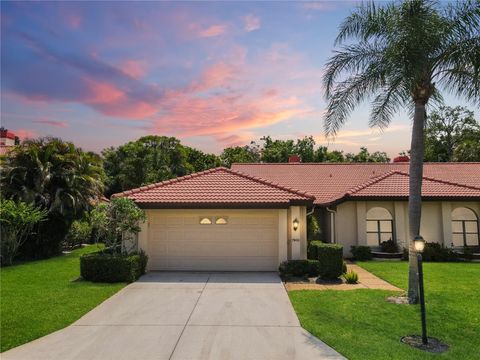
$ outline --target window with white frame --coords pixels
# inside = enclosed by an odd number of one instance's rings
[[[366,225],[367,231],[367,246],[378,246],[381,242],[391,240],[395,240],[394,235],[394,229],[393,218],[391,214],[387,209],[380,207],[375,207],[370,209],[367,213]]]
[[[452,210],[452,240],[453,246],[476,246],[480,245],[479,232],[479,225],[478,218],[474,211],[468,208],[464,207],[460,207]]]

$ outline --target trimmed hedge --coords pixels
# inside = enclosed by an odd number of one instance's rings
[[[136,281],[141,275],[145,274],[145,271],[148,259],[147,255],[143,252],[130,255],[110,254],[102,252],[97,252],[80,256],[80,271],[82,278],[89,281],[98,282],[114,283],[115,282],[128,282],[128,283]]]
[[[303,277],[312,276],[310,277],[318,276],[320,271],[319,262],[318,260],[289,260],[291,261],[286,261],[282,263],[279,267],[279,273],[282,278],[295,277]]]
[[[443,244],[432,242],[426,242],[424,250],[422,256],[423,261],[430,262],[455,262],[460,260],[459,257],[460,257],[458,253],[451,249],[443,246]],[[409,253],[408,249],[404,248],[403,253],[402,260],[409,261]]]
[[[312,240],[309,244],[307,251],[307,258],[312,260],[316,260],[318,259],[318,255],[317,251],[319,244],[324,244],[324,242],[320,240]]]
[[[338,244],[332,244],[320,243],[316,242],[314,245],[316,248],[316,253],[318,258],[320,271],[319,274],[321,278],[326,279],[336,279],[340,277],[343,273],[343,246]]]
[[[363,261],[372,259],[372,255],[371,248],[368,246],[351,246],[351,252],[355,260]]]
[[[398,253],[399,249],[398,245],[394,240],[390,239],[391,240],[384,241],[380,243],[380,248],[382,252],[389,253]]]

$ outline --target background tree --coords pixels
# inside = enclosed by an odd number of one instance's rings
[[[294,154],[301,155],[296,153],[293,140],[274,140],[269,136],[265,136],[260,139],[263,141],[263,145],[261,149],[261,161],[271,163],[281,163],[288,162],[289,156]]]
[[[362,147],[361,146],[359,154],[347,153],[345,156],[346,161],[349,162],[368,162],[383,163],[388,162],[391,160],[390,159],[386,153],[384,152],[377,151],[373,153],[369,153],[368,149],[366,147]]]
[[[105,171],[107,175],[107,189],[106,194],[108,195],[144,185],[161,181],[218,166],[219,160],[215,155],[205,154],[198,150],[181,145],[180,141],[174,137],[154,136],[146,136],[135,141],[129,142],[116,148],[112,147],[103,151]]]
[[[409,189],[409,226],[410,240],[419,235],[421,216],[421,195],[424,149],[424,129],[427,104],[441,101],[440,88],[476,104],[480,101],[480,8],[478,0],[439,5],[438,1],[418,0],[407,0],[402,2],[393,2],[380,6],[371,3],[363,3],[341,24],[335,44],[343,46],[328,60],[324,77],[324,84],[328,103],[325,119],[325,132],[333,136],[345,122],[349,114],[362,100],[373,98],[369,125],[384,128],[389,125],[393,114],[405,107],[413,112]],[[411,303],[418,302],[417,262],[412,240],[410,242],[410,256],[408,297]]]
[[[230,147],[225,148],[220,156],[221,164],[226,167],[231,167],[231,164],[236,163],[254,163],[260,161],[260,152],[259,147],[256,143],[252,141],[250,145]]]
[[[52,256],[61,252],[61,243],[64,239],[73,220],[81,218],[84,212],[90,209],[103,193],[103,184],[104,176],[101,159],[98,155],[91,153],[86,153],[69,142],[65,142],[60,139],[48,137],[24,141],[21,146],[15,147],[8,155],[3,165],[1,182],[3,194],[6,198],[31,204],[47,211],[47,219],[39,224],[35,235],[23,244],[20,250],[23,256],[35,258]]]
[[[480,158],[480,152],[472,152],[472,145],[477,144],[480,140],[480,126],[474,117],[474,113],[463,107],[456,106],[455,108],[443,106],[437,110],[432,112],[426,119],[425,134],[425,153],[424,157],[425,161],[438,161],[442,162],[455,161],[478,161]]]
[[[28,238],[33,228],[37,223],[45,220],[47,212],[31,204],[27,204],[23,202],[16,202],[12,200],[0,199],[0,250],[1,248],[0,261],[1,265],[11,265],[20,248]]]
[[[345,162],[345,156],[342,151],[335,150],[331,151],[329,151],[327,147],[323,146],[319,146],[321,147],[318,147],[315,153],[315,162]]]

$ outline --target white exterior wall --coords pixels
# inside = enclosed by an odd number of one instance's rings
[[[396,240],[400,247],[406,247],[409,239],[408,208],[408,201],[348,201],[338,205],[336,209],[335,223],[336,233],[336,241],[344,246],[344,255],[350,255],[350,247],[353,245],[366,245],[366,214],[371,208],[378,207],[382,207],[388,210],[392,215],[394,222],[394,228]],[[421,234],[427,242],[436,242],[441,243],[445,246],[450,247],[452,242],[451,218],[451,214],[453,210],[459,207],[466,207],[472,210],[480,217],[480,202],[476,201],[460,201],[456,202],[444,201],[424,201],[422,205]]]

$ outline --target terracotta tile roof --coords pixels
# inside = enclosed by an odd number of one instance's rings
[[[315,196],[315,204],[324,206],[339,201],[345,197],[348,191],[352,189],[393,171],[397,171],[408,174],[409,170],[409,163],[285,163],[280,164],[232,164],[232,170],[241,171],[257,177],[261,177],[288,187],[293,187],[307,192]],[[452,184],[449,194],[444,187],[444,197],[456,198],[473,196],[467,187],[480,188],[480,163],[424,163],[424,178]],[[372,193],[370,197],[376,197]]]
[[[357,186],[347,191],[346,198],[369,198],[373,197],[378,198],[404,198],[408,197],[409,187],[409,174],[398,170],[394,170],[386,173],[359,186]],[[422,197],[430,199],[455,197],[468,198],[480,198],[480,187],[474,187],[431,178],[427,177],[423,177],[422,188]]]
[[[314,197],[298,190],[282,186],[272,182],[225,168],[217,168],[145,186],[113,195],[111,197],[126,197],[131,199],[141,206],[162,207],[243,207],[270,207],[275,206],[286,207],[293,204],[302,204],[309,205],[313,204]]]

